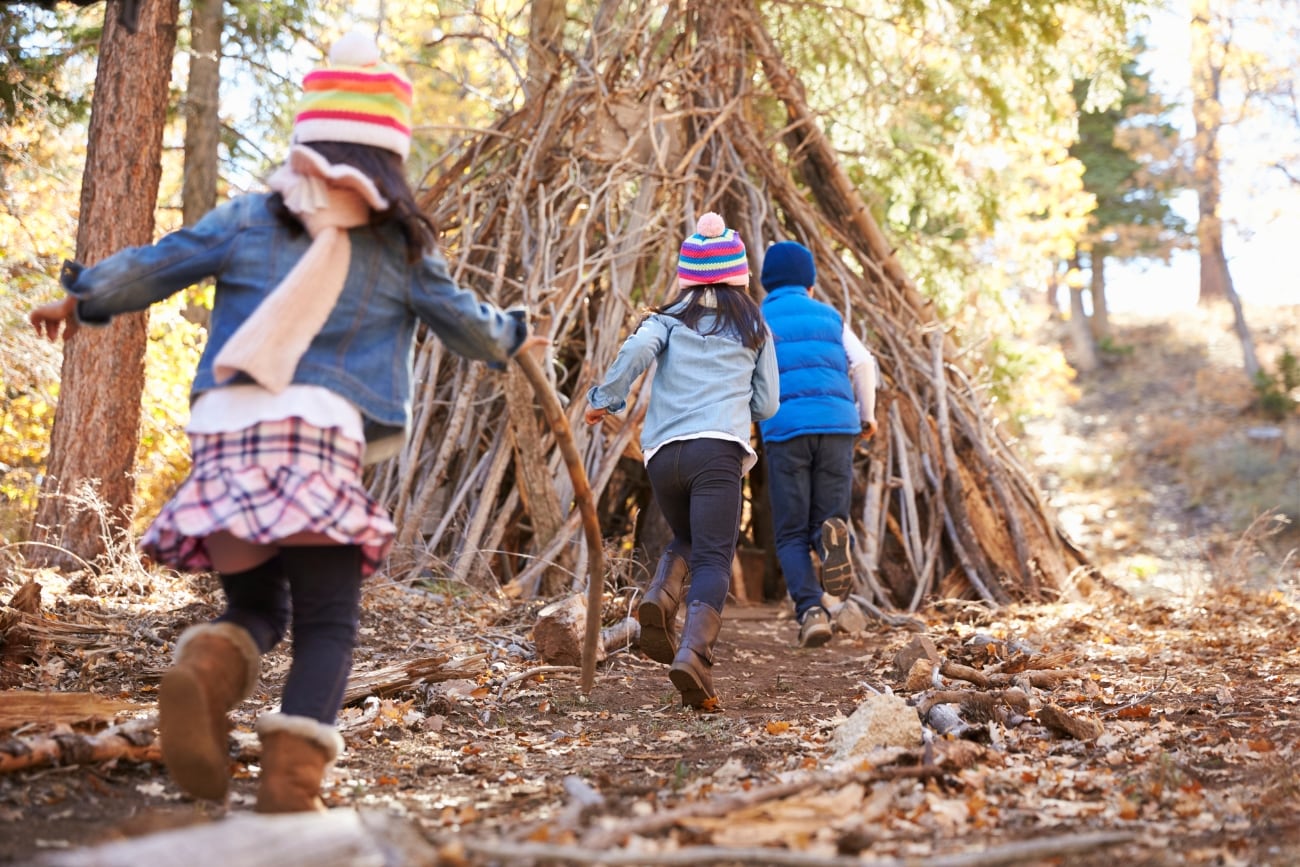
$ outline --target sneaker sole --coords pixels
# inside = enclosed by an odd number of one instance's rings
[[[823,627],[814,629],[807,635],[801,637],[800,647],[813,648],[820,647],[829,642],[832,637],[832,630],[828,625]]]
[[[849,556],[849,538],[848,529],[843,519],[833,518],[823,522],[821,541],[823,556],[821,578],[824,591],[838,598],[844,598],[850,590],[853,582],[853,571]]]

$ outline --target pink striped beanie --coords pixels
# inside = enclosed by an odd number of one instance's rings
[[[408,78],[396,68],[381,63],[374,39],[355,29],[336,41],[329,52],[329,66],[310,72],[304,79],[304,91],[294,123],[293,142],[299,144],[321,141],[346,142],[373,146],[396,152],[404,161],[410,152],[412,115],[412,87]]]
[[[710,211],[699,219],[696,233],[687,238],[681,246],[678,263],[678,287],[708,284],[722,284],[749,286],[750,276],[745,246],[737,231],[727,228],[722,217]]]

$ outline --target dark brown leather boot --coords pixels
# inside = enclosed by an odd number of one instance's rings
[[[665,552],[659,560],[655,575],[638,609],[638,618],[641,629],[639,645],[643,652],[652,660],[666,664],[672,664],[678,648],[678,640],[676,630],[676,619],[689,571],[689,567],[685,559],[675,553]]]
[[[192,797],[220,801],[226,798],[230,780],[230,760],[227,740],[230,727],[227,713],[250,695],[257,682],[260,655],[252,636],[243,628],[227,621],[193,626],[184,633],[177,643],[174,666],[163,675],[159,690],[159,726],[162,757],[170,775],[179,787]]]
[[[722,619],[720,613],[704,602],[696,601],[689,604],[682,633],[680,646],[674,658],[670,671],[670,679],[681,694],[684,706],[707,712],[719,712],[721,708],[712,680],[713,650],[720,631]]]

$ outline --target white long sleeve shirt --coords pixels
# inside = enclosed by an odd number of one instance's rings
[[[876,393],[878,386],[877,362],[874,356],[845,322],[842,334],[842,340],[848,361],[849,373],[861,421],[865,425],[875,422]]]

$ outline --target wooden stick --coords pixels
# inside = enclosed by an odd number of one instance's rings
[[[560,449],[573,485],[575,502],[580,512],[589,550],[586,630],[583,644],[580,689],[589,695],[594,685],[597,650],[599,645],[604,578],[603,543],[591,488],[566,415],[537,358],[530,352],[520,352],[514,357],[531,384]]]

